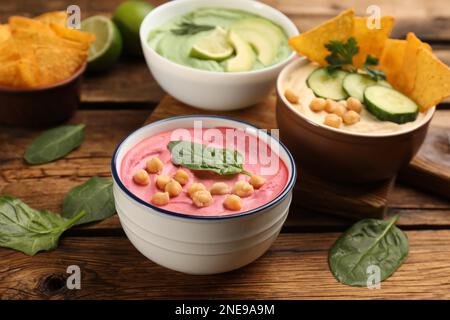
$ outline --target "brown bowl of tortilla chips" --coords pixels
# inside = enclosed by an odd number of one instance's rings
[[[51,12],[32,19],[23,17],[13,16],[9,18],[8,23],[0,26],[0,123],[6,124],[38,127],[52,125],[62,122],[72,116],[77,109],[80,101],[81,79],[86,66],[89,46],[96,39],[93,35],[73,29],[66,28],[66,14],[62,12]]]

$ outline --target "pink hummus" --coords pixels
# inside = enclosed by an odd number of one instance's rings
[[[259,160],[249,165],[249,145],[244,143],[241,151],[237,145],[238,141],[233,141],[234,149],[238,148],[245,157],[244,169],[254,174],[258,174],[266,178],[266,182],[260,189],[256,189],[251,196],[242,198],[242,208],[239,212],[224,209],[223,202],[227,195],[213,195],[214,203],[208,207],[198,208],[193,203],[187,192],[189,185],[195,182],[202,182],[208,190],[216,182],[226,182],[231,189],[237,180],[250,180],[246,174],[240,174],[228,176],[222,176],[210,171],[193,171],[182,167],[189,175],[189,181],[183,188],[183,192],[178,196],[170,199],[170,203],[160,208],[182,214],[202,216],[220,216],[234,214],[251,210],[259,207],[269,202],[278,196],[284,188],[288,180],[288,170],[285,164],[275,153],[271,151],[270,146],[258,139],[259,148],[265,148],[272,157],[277,157],[278,164],[273,174],[264,174],[264,167]],[[145,169],[147,160],[156,156],[165,164],[161,175],[171,176],[180,168],[171,162],[171,154],[166,145],[173,139],[171,131],[165,131],[145,139],[140,142],[128,151],[123,159],[120,170],[120,177],[125,186],[136,196],[149,203],[153,194],[160,192],[155,183],[157,174],[150,174],[150,184],[146,186],[140,186],[133,181],[133,176],[139,169]],[[213,140],[205,141],[194,137],[193,129],[187,129],[191,134],[192,138],[176,140],[188,140],[221,148],[225,147],[230,149],[230,145],[216,144]],[[223,132],[227,129],[237,130],[230,128],[214,128]],[[239,132],[249,137],[248,133]],[[201,129],[204,134],[206,129]]]

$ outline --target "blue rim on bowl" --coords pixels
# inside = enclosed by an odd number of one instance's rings
[[[197,118],[204,118],[223,119],[247,125],[248,126],[257,130],[260,129],[245,121],[238,120],[223,116],[205,115],[188,115],[186,116],[177,116],[153,122],[141,128],[137,129],[120,142],[113,154],[111,165],[112,176],[114,180],[123,192],[130,198],[140,204],[156,211],[160,213],[175,217],[199,220],[224,220],[246,216],[258,213],[273,206],[285,198],[295,185],[297,177],[297,171],[293,157],[284,144],[278,139],[263,131],[268,137],[276,140],[286,153],[292,168],[292,173],[282,192],[275,198],[269,202],[261,206],[251,210],[229,215],[217,216],[200,216],[184,214],[170,211],[154,205],[139,198],[127,189],[120,179],[116,166],[118,154],[126,141],[139,132],[153,125],[176,120],[178,119]]]

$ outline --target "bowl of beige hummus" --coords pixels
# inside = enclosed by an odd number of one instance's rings
[[[396,175],[399,170],[411,160],[423,142],[435,109],[431,108],[424,112],[419,112],[419,108],[405,96],[394,91],[386,81],[375,83],[371,80],[351,79],[364,76],[337,72],[330,81],[321,66],[304,58],[298,58],[283,69],[277,80],[277,120],[282,141],[289,147],[299,165],[307,171],[331,180],[356,183],[388,179]],[[367,81],[364,96],[358,91],[363,81]],[[332,82],[346,83],[346,89],[336,88]],[[396,110],[389,110],[391,105],[396,105]]]

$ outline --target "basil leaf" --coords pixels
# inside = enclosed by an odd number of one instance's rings
[[[115,207],[112,188],[112,180],[98,177],[94,177],[84,183],[78,186],[69,191],[65,196],[63,204],[63,208],[62,217],[71,218],[77,215],[81,211],[85,211],[87,214],[75,224],[78,224],[76,225],[90,222],[102,220],[111,216],[116,212]]]
[[[71,219],[67,219],[46,210],[39,211],[31,208],[19,199],[11,196],[0,196],[0,246],[17,250],[29,255],[33,255],[40,251],[46,251],[51,250],[57,247],[59,238],[61,234],[72,226],[86,214],[84,212],[80,212]]]
[[[337,280],[342,283],[353,286],[367,286],[367,280],[369,279],[368,266],[378,266],[380,269],[380,281],[384,280],[394,273],[408,255],[409,247],[407,237],[400,229],[395,226],[398,217],[396,216],[388,220],[366,219],[359,221],[351,227],[338,239],[329,252],[329,266],[331,271]]]
[[[32,164],[38,164],[47,163],[60,158],[66,155],[79,146],[82,142],[84,137],[83,130],[85,126],[83,123],[79,125],[67,125],[54,128],[43,132],[29,145],[25,153],[24,157],[27,163]]]
[[[180,165],[192,170],[205,170],[212,171],[220,175],[231,175],[240,173],[249,174],[243,167],[244,157],[236,150],[231,150],[206,146],[198,143],[187,141],[170,141],[168,147],[172,154],[172,162],[177,165]]]

